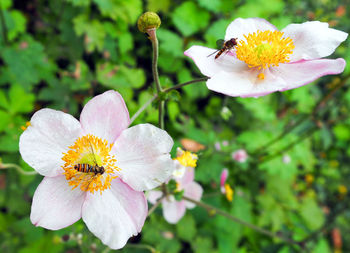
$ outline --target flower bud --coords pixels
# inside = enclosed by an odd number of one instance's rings
[[[138,27],[138,28],[141,32],[145,33],[150,29],[156,29],[160,27],[161,21],[159,17],[156,13],[152,12],[146,12],[140,16],[137,23]]]

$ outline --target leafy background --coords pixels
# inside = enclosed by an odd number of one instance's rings
[[[158,33],[160,48],[159,64],[162,86],[167,87],[199,77],[200,73],[191,60],[183,56],[183,51],[195,44],[215,47],[216,40],[224,37],[226,26],[236,17],[262,17],[282,29],[286,24],[317,20],[327,22],[334,28],[349,32],[350,23],[348,3],[328,0],[318,1],[244,0],[195,0],[181,1],[161,0],[49,0],[1,0],[0,41],[0,155],[3,163],[17,163],[25,170],[32,171],[21,159],[18,150],[18,140],[24,126],[34,112],[44,107],[54,108],[78,116],[82,107],[91,97],[109,89],[115,89],[123,95],[131,115],[153,95],[151,68],[151,46],[146,35],[139,32],[136,27],[137,18],[146,10],[158,12],[163,21]],[[343,75],[324,77],[309,85],[290,91],[272,94],[261,98],[230,98],[208,91],[203,82],[182,88],[177,99],[170,99],[166,106],[166,128],[179,147],[181,138],[188,138],[205,145],[206,149],[200,152],[196,178],[205,189],[203,201],[223,209],[241,219],[305,243],[312,252],[350,252],[349,195],[339,192],[339,186],[349,184],[350,127],[349,114],[350,97],[349,82],[350,68],[348,65]],[[148,218],[140,235],[131,239],[122,252],[148,252],[155,249],[161,252],[298,252],[298,248],[270,238],[197,207],[191,211],[176,225],[169,225],[163,220],[160,207]],[[90,233],[81,221],[65,229],[52,231],[34,227],[29,220],[31,198],[42,177],[21,175],[15,170],[2,170],[0,174],[0,252],[109,252],[108,248]],[[236,191],[232,204],[219,193],[219,177],[223,167],[230,170],[229,182]],[[154,106],[149,108],[133,124],[149,122],[157,125],[157,110]],[[244,147],[250,155],[246,163],[236,163],[231,156],[231,152]],[[340,46],[332,57],[342,57],[350,61],[349,39]],[[325,106],[319,106],[319,101],[332,92]],[[290,164],[282,161],[286,154],[291,158]],[[277,137],[285,131],[289,132],[282,139]],[[214,149],[215,143],[221,144],[221,150]]]

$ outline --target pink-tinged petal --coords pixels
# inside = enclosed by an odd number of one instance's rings
[[[183,177],[182,177],[179,179],[176,180],[180,183],[182,189],[183,188],[184,188],[194,180],[194,168],[192,167],[186,167],[185,173],[184,173]]]
[[[113,143],[123,130],[129,126],[130,122],[129,113],[122,97],[118,92],[111,90],[100,95],[96,96],[89,101],[84,107],[81,113],[80,117],[80,121],[84,130],[86,134],[92,134],[108,141],[109,144]]]
[[[85,193],[78,188],[73,190],[71,186],[69,186],[64,176],[59,176],[55,177],[45,177],[39,185],[34,194],[31,210],[30,219],[35,226],[45,227],[44,228],[52,230],[57,230],[69,226],[77,221],[81,218],[81,210],[85,197]]]
[[[140,124],[123,131],[116,141],[110,153],[114,154],[117,160],[116,165],[121,169],[118,173],[124,182],[130,186],[135,190],[140,191],[153,189],[168,179],[171,175],[175,168],[174,162],[171,158],[169,153],[173,145],[173,140],[165,131],[149,124]]]
[[[280,64],[279,67],[272,70],[272,74],[281,77],[287,84],[281,91],[292,89],[308,84],[321,77],[327,75],[332,75],[342,73],[345,67],[346,63],[344,59],[340,58],[336,59],[323,59],[307,61],[302,61],[294,63],[288,64]]]
[[[112,249],[118,249],[123,247],[129,238],[138,234],[141,230],[147,215],[147,202],[143,193],[135,191],[119,179],[114,179],[111,184],[111,188],[102,192],[102,195],[98,193],[94,194],[88,193],[82,209],[82,218],[91,232]]]
[[[297,61],[302,59],[307,60],[316,59],[328,56],[333,53],[338,46],[347,38],[348,34],[344,32],[334,29],[328,27],[328,23],[321,22],[317,21],[313,21],[300,24],[291,24],[282,30],[285,34],[286,37],[290,37],[293,41],[294,47],[293,53],[290,57],[291,62]]]
[[[284,80],[278,76],[270,75],[266,75],[265,81],[258,79],[258,72],[251,70],[250,71],[238,72],[226,72],[222,71],[217,74],[207,81],[207,85],[208,89],[231,96],[250,97],[257,97],[265,95],[277,90],[282,89],[287,85]],[[270,70],[266,70],[265,75],[268,71]]]
[[[239,149],[232,153],[232,159],[241,163],[245,162],[247,160],[248,156],[247,152],[243,149]]]
[[[190,182],[192,183],[188,184],[184,190],[184,196],[195,200],[200,201],[201,198],[203,193],[203,188],[196,182]],[[187,201],[185,201],[185,204],[187,208],[191,209],[195,207],[195,204],[191,202]]]
[[[228,169],[224,168],[226,169],[223,169],[223,170],[220,177],[220,189],[223,194],[225,191],[225,183],[227,179],[228,175]]]
[[[223,70],[226,71],[235,71],[239,72],[242,68],[244,69],[246,68],[246,64],[236,58],[231,54],[222,54],[219,58],[215,59],[215,54],[208,56],[211,54],[218,50],[216,50],[201,46],[193,46],[183,53],[192,59],[195,63],[203,75],[211,77],[216,73]]]
[[[185,201],[167,200],[165,199],[162,203],[163,211],[163,215],[166,221],[172,224],[176,224],[184,215],[186,211]]]
[[[258,30],[260,31],[264,31],[268,30],[273,31],[277,30],[277,28],[264,19],[258,18],[249,18],[245,19],[241,18],[237,18],[232,22],[230,24],[227,28],[226,31],[225,40],[228,40],[232,38],[237,38],[239,42],[239,40],[245,40],[244,35],[251,33],[257,32]]]
[[[155,204],[159,198],[161,198],[163,194],[162,191],[154,190],[150,190],[152,191],[148,191],[146,195],[147,197],[147,199],[151,204]]]
[[[20,137],[19,146],[19,150],[23,160],[36,170],[39,174],[46,176],[56,176],[63,173],[63,169],[61,167],[64,163],[62,159],[63,153],[67,151],[69,146],[73,144],[76,138],[80,136],[82,130],[79,121],[70,115],[62,112],[50,109],[41,109],[33,115],[30,122],[31,124],[23,133]]]

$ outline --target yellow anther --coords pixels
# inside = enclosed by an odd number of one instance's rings
[[[185,151],[180,148],[178,148],[177,152],[178,154],[176,158],[174,158],[174,160],[178,160],[180,163],[182,165],[186,167],[196,167],[196,164],[198,157],[197,155],[188,151]]]
[[[339,185],[338,188],[338,192],[342,195],[346,195],[347,193],[347,187],[344,185]]]
[[[283,37],[283,32],[277,31],[261,31],[257,30],[259,31],[244,36],[246,40],[240,40],[236,48],[236,52],[237,58],[246,63],[251,68],[256,68],[259,70],[277,66],[281,63],[285,63],[290,62],[289,55],[293,52],[294,46],[292,39],[288,37]],[[258,76],[259,79],[264,79],[264,74],[260,73]]]
[[[87,135],[77,139],[73,145],[69,147],[68,152],[63,154],[62,160],[66,163],[62,167],[64,170],[64,174],[70,186],[74,189],[79,186],[82,191],[88,191],[92,193],[99,190],[101,194],[106,189],[110,188],[112,179],[116,178],[115,172],[120,170],[115,164],[116,160],[113,155],[109,154],[113,145],[108,145],[108,142],[92,135]],[[104,166],[104,171],[102,175],[101,173],[85,172],[76,170],[74,166],[78,164],[83,164],[93,166]]]
[[[225,184],[225,195],[228,201],[231,202],[232,202],[233,198],[234,191],[229,184]]]

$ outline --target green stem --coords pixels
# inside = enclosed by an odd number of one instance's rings
[[[281,155],[292,148],[299,143],[305,139],[311,137],[314,132],[319,128],[317,127],[313,127],[306,132],[306,133],[301,136],[295,141],[291,143],[287,146],[283,147],[283,148],[276,152],[271,155],[264,157],[260,158],[259,162],[262,163],[266,162],[272,159]]]
[[[178,89],[184,86],[195,83],[199,82],[203,82],[208,80],[209,78],[210,77],[205,77],[203,78],[195,79],[184,83],[178,84],[172,87],[165,89],[166,90],[162,91],[166,93],[173,90]]]
[[[0,164],[0,169],[8,169],[13,168],[17,170],[20,174],[25,175],[34,175],[39,174],[35,171],[26,171],[24,170],[19,166],[18,165],[9,163],[10,164]]]
[[[158,199],[156,203],[149,209],[147,217],[148,216],[150,216],[156,209],[161,203],[165,197],[165,195],[162,196],[162,197]]]
[[[143,244],[129,244],[131,243],[128,244],[124,247],[129,248],[131,248],[146,249],[150,251],[152,253],[158,252],[157,251],[156,249],[149,245]]]
[[[150,29],[146,32],[149,34],[151,42],[152,42],[153,55],[152,62],[152,70],[154,81],[156,85],[157,92],[158,94],[163,91],[162,90],[159,79],[158,68],[157,63],[158,65],[158,54],[159,56],[158,47],[158,40],[156,34],[156,29],[152,28],[154,29]]]
[[[204,78],[194,79],[194,80],[179,84],[176,85],[172,87],[165,89],[161,92],[166,93],[167,93],[173,90],[178,89],[184,86],[195,83],[205,81],[209,79],[210,78],[206,77]],[[151,98],[132,116],[130,120],[130,124],[151,104],[154,100],[158,98],[158,93]]]
[[[159,128],[164,129],[164,106],[165,102],[164,101],[160,101],[158,107],[159,114],[158,116],[158,120]]]
[[[230,214],[215,207],[193,199],[183,196],[183,199],[193,203],[204,208],[210,213],[220,214],[221,215],[230,220],[247,227],[256,231],[260,233],[268,236],[273,238],[277,238],[289,244],[296,245],[300,247],[300,244],[296,241],[293,240],[289,238],[287,238],[278,233],[274,233],[244,221]]]
[[[141,107],[139,109],[131,118],[130,121],[130,125],[146,108],[159,96],[157,95],[154,96],[150,99]]]
[[[4,40],[4,44],[6,45],[8,44],[7,29],[7,28],[4,15],[4,11],[2,8],[0,11],[0,19],[2,31]]]

